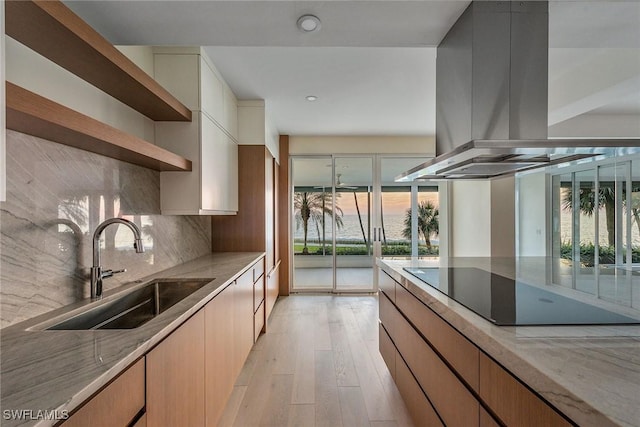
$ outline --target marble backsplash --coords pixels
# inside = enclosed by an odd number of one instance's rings
[[[104,290],[112,288],[209,253],[211,249],[211,222],[209,217],[160,215],[159,172],[16,132],[7,131],[6,150],[7,178],[7,200],[0,203],[0,327],[4,327],[88,297],[89,293],[88,271],[92,263],[92,235],[97,225],[106,218],[123,217],[138,223],[143,233],[145,252],[137,255],[133,248],[133,237],[128,227],[111,225],[103,233],[101,260],[104,268],[118,269],[127,268],[126,272],[104,280]]]

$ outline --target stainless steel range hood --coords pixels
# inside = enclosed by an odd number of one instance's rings
[[[518,172],[567,162],[584,161],[604,156],[623,155],[640,153],[640,139],[548,139],[548,3],[544,1],[512,2],[505,1],[473,1],[443,39],[437,50],[436,101],[436,151],[437,157],[396,177],[396,181],[411,181],[419,179],[485,179],[514,174]]]
[[[486,179],[504,176],[532,169],[570,162],[590,161],[612,156],[622,156],[640,154],[640,139],[600,139],[596,140],[572,139],[552,140],[476,140],[468,142],[447,153],[415,167],[395,178],[399,182],[435,179]]]

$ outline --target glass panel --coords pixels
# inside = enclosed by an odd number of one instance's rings
[[[435,186],[418,186],[418,206],[417,210],[418,216],[418,238],[419,242],[418,251],[421,256],[439,256],[439,242],[438,238],[439,232],[439,207],[438,188]]]
[[[412,200],[411,186],[395,182],[395,177],[415,166],[428,161],[427,157],[386,157],[381,159],[381,206],[380,210],[381,242],[381,255],[386,256],[412,256],[411,204]]]
[[[381,250],[383,256],[411,256],[411,186],[382,186],[381,201],[381,225],[382,235],[381,240],[382,246]]]
[[[629,166],[629,162],[622,162],[617,164],[599,168],[600,202],[599,211],[601,216],[599,223],[600,228],[599,255],[600,263],[604,268],[599,268],[599,289],[598,296],[603,299],[614,302],[623,303],[631,301],[631,283],[620,279],[624,273],[624,264],[627,246],[625,242],[628,228],[625,209],[627,205],[626,197]]]
[[[342,212],[341,221],[336,220],[336,237],[335,241],[336,263],[336,290],[373,290],[373,265],[374,265],[372,240],[373,230],[371,221],[372,209],[373,171],[373,157],[346,157],[334,159],[335,165],[335,182],[336,204]]]
[[[636,308],[640,307],[640,292],[638,276],[638,265],[640,261],[640,163],[638,157],[600,166],[596,166],[571,174],[552,176],[553,255],[554,260],[553,283],[576,288],[594,295],[594,297],[619,304]]]
[[[631,219],[631,235],[632,257],[632,264],[636,265],[640,267],[640,158],[639,158],[632,161],[632,179],[631,177],[632,185],[632,193],[630,199],[631,211],[630,209]]]
[[[616,231],[616,224],[620,225],[616,217],[617,212],[616,205],[621,206],[619,199],[621,196],[623,182],[619,181],[625,176],[620,166],[615,165],[613,166],[599,167],[599,200],[598,204],[599,218],[598,222],[599,230],[599,246],[598,248],[600,264],[605,265],[616,264],[616,247],[620,244]]]
[[[333,289],[333,260],[331,248],[332,242],[332,217],[333,213],[332,192],[332,169],[331,158],[292,158],[293,203],[293,246],[294,250],[293,261],[293,290],[315,289],[328,290]],[[340,210],[337,208],[337,218],[340,219]]]
[[[596,228],[595,224],[596,200],[595,169],[575,173],[574,182],[570,192],[566,194],[565,202],[570,203],[574,207],[572,213],[575,219],[573,233],[573,251],[575,282],[575,288],[592,294],[596,293],[595,284],[595,238]]]
[[[573,204],[571,195],[572,191],[572,174],[565,174],[563,175],[555,175],[552,179],[552,237],[553,241],[552,248],[552,256],[555,261],[553,272],[553,282],[564,286],[573,287],[573,272],[572,268],[573,252]]]

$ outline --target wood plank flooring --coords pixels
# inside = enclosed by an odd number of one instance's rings
[[[279,298],[270,319],[269,332],[260,337],[243,368],[222,416],[220,426],[249,427],[255,426],[344,427],[372,426],[403,427],[413,426],[404,403],[378,350],[378,300],[375,296],[305,295],[294,295]]]

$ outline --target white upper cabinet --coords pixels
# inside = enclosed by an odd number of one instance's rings
[[[191,159],[194,167],[191,172],[161,173],[161,210],[163,214],[208,215],[225,215],[238,213],[238,122],[236,97],[220,76],[211,62],[200,48],[156,48],[154,55],[154,71],[156,80],[193,112],[193,123],[156,122],[155,135],[156,144]]]

